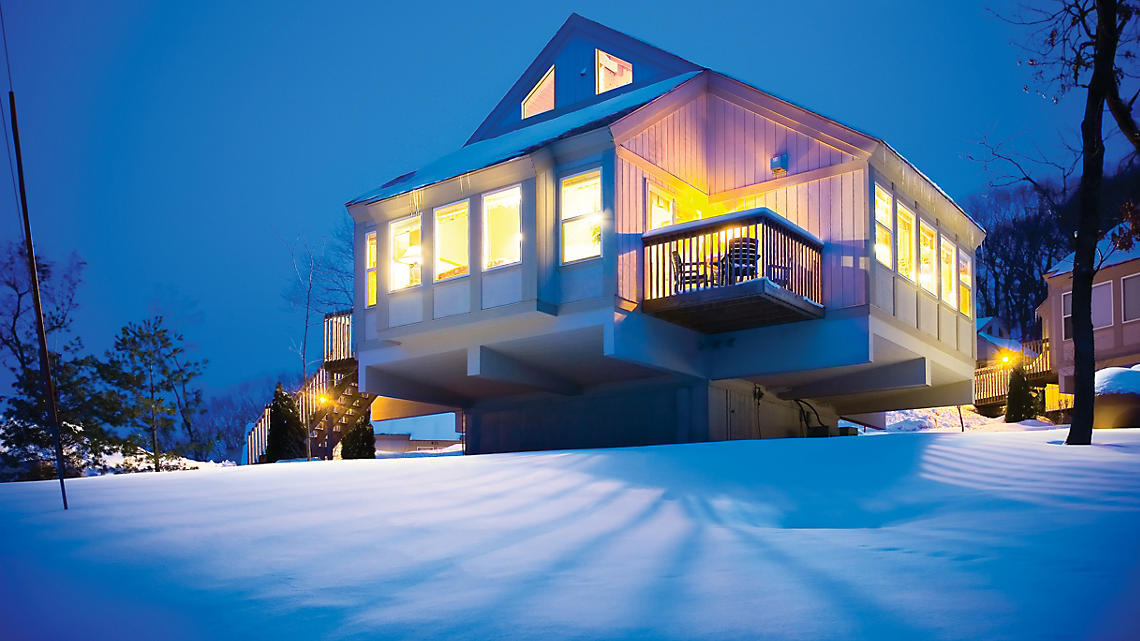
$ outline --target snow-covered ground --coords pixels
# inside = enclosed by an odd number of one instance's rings
[[[1003,417],[991,418],[975,413],[970,406],[946,406],[942,407],[892,411],[886,413],[886,432],[948,432],[975,431],[1018,431],[1055,428],[1052,424],[1042,420],[1033,419],[1014,423],[1005,423]],[[870,435],[876,430],[867,430]]]
[[[7,639],[801,639],[1137,639],[1140,617],[1140,430],[1097,431],[1092,447],[1062,447],[1063,430],[753,441],[570,452],[300,463],[77,479],[68,484],[73,509],[64,513],[53,482],[0,484],[0,637]]]

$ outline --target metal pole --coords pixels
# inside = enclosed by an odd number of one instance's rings
[[[50,417],[54,433],[54,442],[56,453],[56,464],[64,510],[68,510],[68,505],[64,477],[63,453],[60,433],[61,429],[56,398],[56,390],[51,374],[41,300],[37,265],[28,210],[20,144],[18,130],[14,92],[9,91],[9,100],[11,125],[16,162],[27,253],[29,266],[40,351],[40,365]]]

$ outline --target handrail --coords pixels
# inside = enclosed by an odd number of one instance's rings
[[[1015,364],[996,363],[977,368],[974,373],[975,403],[986,401],[990,403],[999,402],[1007,396],[1010,376]],[[1027,378],[1052,373],[1052,365],[1049,338],[1022,342],[1020,352],[1023,358],[1021,366]]]
[[[822,304],[821,271],[822,241],[793,223],[766,208],[758,208],[707,219],[678,224],[645,233],[642,238],[645,267],[644,300],[648,301],[694,291],[728,287],[747,281],[765,278],[788,291],[817,304]]]

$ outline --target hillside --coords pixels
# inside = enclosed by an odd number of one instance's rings
[[[1062,430],[1003,433],[905,434],[813,440],[752,441],[570,452],[284,464],[77,479],[69,483],[72,511],[59,510],[58,486],[50,482],[0,484],[0,607],[5,639],[511,639],[1126,639],[1140,627],[1140,547],[1140,430],[1097,431],[1093,447],[1061,447]]]

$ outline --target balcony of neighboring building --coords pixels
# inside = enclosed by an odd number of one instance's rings
[[[821,277],[822,241],[765,207],[655,229],[643,235],[645,284],[642,311],[667,321],[705,333],[719,333],[823,317]]]

